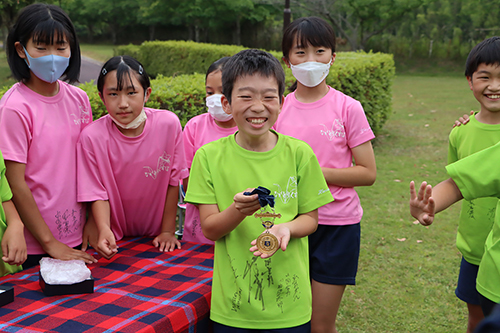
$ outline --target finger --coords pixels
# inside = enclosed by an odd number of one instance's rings
[[[429,199],[431,198],[432,194],[432,187],[431,185],[427,185],[425,188],[424,195],[424,203],[427,204],[429,203]]]
[[[418,193],[417,198],[419,201],[423,201],[424,200],[424,196],[426,185],[427,187],[427,181],[426,183],[425,181],[421,183]]]
[[[152,243],[154,247],[159,247],[160,243],[158,242],[156,238],[152,241]]]
[[[417,195],[416,193],[414,180],[413,182],[412,180],[410,183],[410,200],[415,200]]]
[[[177,249],[181,249],[181,244],[179,240],[177,240],[176,239],[175,244],[177,248]],[[175,247],[174,248],[175,250]]]

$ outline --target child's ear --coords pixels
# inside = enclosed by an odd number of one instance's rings
[[[467,78],[468,83],[471,90],[473,90],[473,86],[472,77],[470,76],[465,77]]]
[[[98,92],[98,94],[102,102],[105,104],[105,101],[101,92]]]
[[[335,52],[332,54],[331,65],[335,62],[336,57],[336,53]]]
[[[26,59],[27,57],[25,53],[24,49],[21,43],[18,41],[17,43],[16,41],[14,45],[18,55],[21,59]]]
[[[281,97],[280,104],[279,114],[280,113],[281,113],[283,105],[285,98],[283,94]]]
[[[148,101],[152,91],[152,88],[150,87],[148,87],[145,92],[145,97],[144,104]]]
[[[221,101],[222,107],[224,112],[228,114],[231,114],[232,112],[231,106],[229,101],[224,94],[223,96],[222,94]]]
[[[282,59],[287,66],[289,69],[290,67],[290,63],[288,59],[284,57],[282,57]]]

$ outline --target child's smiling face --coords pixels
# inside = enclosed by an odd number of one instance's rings
[[[267,77],[257,73],[252,75],[246,75],[238,78],[234,83],[231,99],[231,105],[225,96],[222,99],[222,104],[225,112],[232,114],[235,121],[238,127],[238,133],[246,139],[253,140],[267,134],[276,121],[282,107],[283,97],[279,95],[279,89],[277,81],[273,76]]]
[[[475,97],[481,105],[481,112],[500,112],[500,64],[491,64],[487,65],[481,62],[471,77],[467,77],[471,91],[472,90]]]

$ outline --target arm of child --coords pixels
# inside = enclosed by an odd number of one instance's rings
[[[84,244],[86,244],[97,232],[97,243],[95,244],[91,241],[90,243],[99,254],[108,260],[118,252],[118,247],[116,244],[116,239],[110,227],[110,208],[109,201],[105,200],[98,200],[91,203],[91,215],[85,226],[85,231],[86,237],[84,237]]]
[[[323,167],[321,168],[327,183],[330,185],[334,185],[342,187],[369,186],[375,182],[376,176],[376,163],[371,141],[368,141],[351,149],[355,163],[355,165],[347,168],[327,168]]]
[[[176,248],[181,249],[181,245],[175,234],[176,223],[177,205],[179,192],[179,186],[173,186],[169,185],[167,191],[166,200],[163,214],[161,231],[159,235],[153,240],[153,245],[160,248],[158,249],[163,252],[172,251]]]
[[[13,196],[13,201],[20,216],[24,224],[39,243],[47,254],[56,259],[67,260],[82,260],[89,264],[97,262],[97,260],[89,254],[83,251],[74,249],[57,240],[53,235],[41,215],[37,205],[25,180],[25,164],[15,162],[6,160],[6,175],[10,185]]]
[[[257,194],[248,196],[243,194],[245,192],[250,192],[254,189],[249,189],[236,194],[233,199],[233,203],[227,208],[221,212],[216,204],[200,204],[199,206],[201,226],[204,236],[209,239],[215,241],[227,234],[236,228],[243,219],[255,213],[260,207]]]
[[[300,214],[292,221],[280,224],[274,225],[269,231],[275,235],[279,242],[281,250],[285,251],[291,238],[300,238],[305,237],[313,233],[317,229],[318,223],[318,211],[317,209],[307,213]],[[252,247],[249,249],[255,256],[259,256],[263,259],[270,257],[274,254],[264,254],[258,251],[256,244],[257,240],[256,239],[251,242]]]
[[[24,226],[18,214],[14,204],[11,200],[2,203],[7,223],[7,228],[4,233],[1,243],[3,254],[2,260],[11,265],[21,265],[27,258],[27,249],[24,237]]]
[[[435,186],[434,189],[424,181],[421,185],[417,195],[414,182],[410,182],[410,214],[417,219],[422,225],[426,226],[432,224],[434,219],[435,214],[447,208],[463,198],[462,194],[454,181],[450,178]]]

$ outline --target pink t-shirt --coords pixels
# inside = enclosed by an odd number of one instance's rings
[[[162,220],[168,186],[178,186],[180,180],[188,175],[184,156],[182,130],[179,120],[175,114],[166,110],[157,110],[145,108],[147,118],[143,132],[138,137],[127,137],[121,133],[108,115],[97,120],[82,132],[78,146],[78,202],[90,202],[98,200],[109,200],[111,212],[111,228],[117,240],[127,236],[157,236],[161,230]]]
[[[208,112],[194,117],[188,121],[184,128],[183,134],[184,140],[184,148],[188,165],[190,167],[194,156],[197,150],[202,146],[208,143],[230,135],[236,132],[238,129],[237,127],[223,128],[216,124],[212,116]],[[185,222],[184,227],[183,240],[187,241],[210,244],[214,244],[214,242],[208,239],[203,235],[200,224],[199,210],[198,210],[197,206],[187,203],[186,207]]]
[[[317,157],[321,167],[334,168],[344,168],[352,166],[352,154],[351,149],[373,139],[374,135],[367,120],[363,109],[360,103],[354,99],[330,87],[329,92],[321,99],[312,103],[303,103],[298,101],[293,92],[286,96],[283,108],[274,127],[279,132],[303,140],[311,146]],[[363,212],[359,198],[354,188],[347,188],[328,185],[335,201],[319,208],[319,224],[330,225],[348,225],[360,222]]]
[[[76,146],[79,135],[83,128],[92,121],[92,113],[88,97],[84,91],[59,80],[60,90],[57,95],[50,97],[39,95],[22,83],[16,83],[4,95],[0,101],[0,147],[5,159],[25,164],[25,179],[42,216],[55,238],[72,248],[82,243],[82,232],[85,221],[85,206],[76,200]],[[44,254],[43,248],[25,227],[25,237],[29,254]]]

